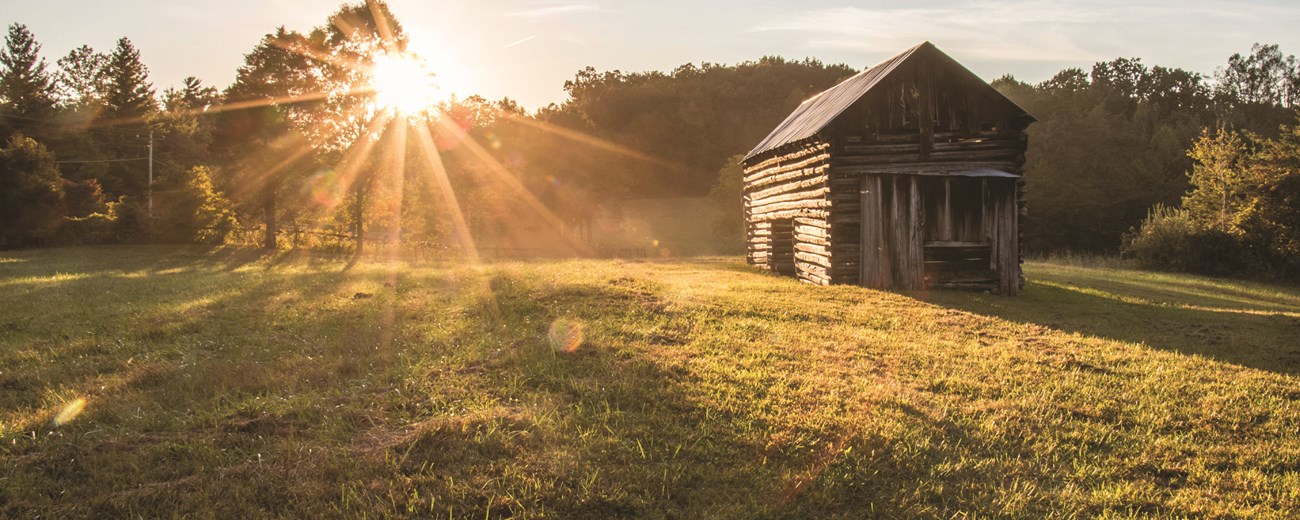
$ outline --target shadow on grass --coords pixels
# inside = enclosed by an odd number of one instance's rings
[[[1084,268],[1057,269],[1040,267],[1030,270],[1027,286],[1017,298],[936,291],[919,297],[924,301],[969,312],[1115,340],[1144,344],[1153,348],[1203,356],[1243,366],[1291,376],[1300,373],[1300,296],[1274,288],[1203,278]]]
[[[394,355],[380,332],[391,323],[380,300],[391,276],[380,270],[347,273],[334,269],[230,272],[267,258],[256,251],[209,251],[192,248],[105,249],[92,262],[79,258],[81,251],[60,255],[20,276],[47,277],[61,271],[60,260],[94,275],[29,286],[2,297],[0,344],[11,346],[0,357],[0,412],[22,418],[5,424],[6,434],[32,431],[30,441],[14,442],[2,452],[15,462],[5,472],[10,481],[24,483],[0,491],[0,515],[135,517],[146,511],[233,517],[266,516],[268,511],[299,511],[303,517],[324,515],[341,482],[314,472],[340,472],[347,464],[299,453],[304,445],[321,454],[333,445],[332,430],[355,431],[375,421],[364,405],[344,406],[352,397],[340,397],[340,390],[374,388],[391,370]],[[58,404],[64,394],[88,400],[79,421],[57,428],[40,409]],[[40,499],[56,488],[80,500],[51,502]],[[289,474],[302,478],[297,486],[283,486]],[[16,304],[22,301],[40,302],[26,308]]]
[[[204,516],[552,516],[564,518],[663,517],[783,518],[952,516],[951,511],[997,512],[988,491],[1004,466],[968,464],[944,473],[935,469],[993,454],[1014,461],[1034,458],[1014,437],[989,436],[972,417],[933,415],[893,392],[880,395],[866,425],[771,419],[775,408],[787,407],[792,417],[841,400],[826,394],[793,403],[771,397],[772,389],[815,367],[753,352],[762,345],[730,340],[724,322],[737,318],[817,327],[844,319],[841,306],[861,300],[861,291],[838,291],[839,299],[792,314],[781,295],[808,293],[774,289],[773,299],[739,312],[706,303],[667,302],[669,290],[643,277],[620,276],[601,281],[505,266],[481,280],[446,271],[405,276],[365,265],[344,272],[344,261],[291,259],[320,267],[298,271],[290,266],[229,272],[229,266],[246,260],[215,258],[177,278],[147,254],[115,269],[159,274],[124,294],[106,294],[108,278],[72,280],[32,290],[31,299],[71,294],[91,311],[135,306],[97,333],[127,338],[118,346],[46,345],[61,356],[34,369],[45,373],[0,389],[28,392],[56,383],[87,389],[121,374],[122,386],[91,402],[83,419],[63,429],[68,437],[13,445],[8,490],[0,490],[0,511],[20,516],[151,516],[158,513]],[[1033,285],[1019,300],[964,294],[941,295],[941,305],[1111,337],[1144,335],[1169,343],[1180,335],[1160,336],[1111,317],[1152,312],[1147,321],[1180,324],[1225,314],[1139,305],[1046,285]],[[551,326],[562,319],[584,324],[583,342],[572,352],[557,351]],[[76,314],[49,316],[51,331],[72,328]],[[1277,339],[1275,316],[1248,315]],[[35,366],[29,359],[0,359],[11,366]],[[691,364],[709,355],[714,371]],[[740,271],[744,266],[723,260],[717,268]],[[55,501],[65,491],[82,502]]]

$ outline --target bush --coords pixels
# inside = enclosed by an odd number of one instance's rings
[[[158,234],[155,238],[166,241],[221,244],[236,225],[231,203],[214,188],[209,169],[203,166],[196,166],[189,171],[165,197],[159,197],[156,227]]]
[[[134,198],[126,196],[121,196],[118,201],[109,204],[111,214],[115,215],[111,225],[113,241],[127,243],[147,241],[152,235],[152,231],[147,209]]]
[[[15,134],[0,152],[0,247],[19,247],[43,243],[56,232],[64,214],[62,180],[54,162],[54,156],[41,144],[30,138]]]
[[[106,199],[101,186],[97,179],[92,178],[79,183],[68,179],[62,179],[62,187],[66,211],[66,216],[75,218],[86,217],[95,214],[106,214],[108,210]]]
[[[83,217],[66,217],[61,224],[55,239],[56,243],[60,245],[93,245],[113,242],[115,237],[114,230],[116,223],[116,217],[109,213],[93,213]]]
[[[1149,211],[1148,215],[1138,229],[1132,230],[1124,238],[1122,252],[1125,257],[1134,259],[1140,266],[1146,268],[1215,275],[1242,274],[1250,263],[1247,249],[1233,236],[1228,233],[1206,227],[1195,218],[1188,210],[1158,205]]]
[[[713,224],[714,235],[718,240],[718,250],[730,253],[743,253],[745,249],[745,226],[742,194],[743,190],[743,155],[737,155],[730,158],[718,174],[718,180],[709,193],[709,197],[718,211]]]

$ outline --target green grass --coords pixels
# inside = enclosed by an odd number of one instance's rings
[[[555,518],[950,517],[1291,517],[1300,503],[1300,290],[1251,283],[1050,263],[1028,263],[1029,285],[1018,299],[966,293],[895,294],[852,287],[816,287],[753,272],[738,260],[513,262],[474,267],[372,260],[352,265],[334,258],[171,247],[107,247],[0,253],[0,516],[11,517],[551,517]]]

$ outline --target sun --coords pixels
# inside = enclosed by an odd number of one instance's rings
[[[402,115],[416,115],[427,111],[438,103],[439,86],[434,82],[435,75],[423,60],[415,56],[406,54],[385,54],[375,58],[371,68],[371,81],[375,96],[375,104],[378,109],[390,109]]]

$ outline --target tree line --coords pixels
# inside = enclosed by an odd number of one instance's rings
[[[126,37],[107,53],[83,46],[49,64],[32,32],[18,23],[10,27],[0,57],[0,196],[4,201],[0,247],[118,241],[255,241],[269,248],[324,242],[358,250],[364,234],[414,244],[454,247],[465,233],[487,233],[523,199],[534,200],[565,229],[578,230],[619,211],[619,201],[637,198],[710,196],[726,211],[718,226],[720,242],[739,243],[739,194],[735,161],[804,99],[857,72],[847,65],[772,57],[736,64],[687,64],[666,72],[580,71],[564,85],[567,99],[528,113],[509,99],[492,101],[476,96],[443,102],[429,119],[373,128],[374,108],[358,89],[366,70],[340,63],[365,62],[379,49],[404,49],[402,26],[381,1],[342,6],[321,25],[305,33],[276,27],[247,53],[233,83],[220,91],[193,78],[158,94],[139,53]],[[1273,45],[1260,45],[1231,57],[1213,76],[1124,58],[1066,70],[1034,85],[1006,75],[992,84],[1036,116],[1025,165],[1030,213],[1024,224],[1027,247],[1037,251],[1121,252],[1139,257],[1147,237],[1173,214],[1196,214],[1196,229],[1222,231],[1229,251],[1250,250],[1252,270],[1281,272],[1294,228],[1278,223],[1294,213],[1287,163],[1300,89],[1296,60]],[[1206,167],[1208,143],[1230,147],[1224,140],[1245,142],[1232,168]],[[1231,184],[1232,201],[1213,214],[1197,190]],[[145,170],[150,141],[155,161],[152,185]],[[1240,208],[1270,206],[1243,217]]]
[[[51,64],[42,56],[35,36],[23,24],[10,25],[0,60],[0,137],[4,144],[5,215],[0,247],[127,241],[226,241],[251,228],[261,244],[274,249],[289,234],[299,243],[299,231],[348,238],[357,247],[364,232],[414,243],[455,244],[452,210],[461,212],[474,233],[494,227],[522,192],[537,200],[564,226],[579,230],[600,216],[619,213],[618,201],[630,198],[701,195],[709,190],[727,156],[755,142],[801,100],[853,73],[847,66],[769,57],[736,65],[687,64],[669,73],[580,72],[564,86],[570,98],[529,113],[507,98],[493,102],[477,96],[443,102],[435,111],[440,117],[408,127],[367,128],[367,96],[352,94],[365,71],[339,62],[366,62],[379,46],[404,47],[406,38],[398,21],[381,1],[344,5],[320,26],[305,33],[277,27],[247,53],[233,83],[221,91],[188,77],[180,87],[157,92],[136,47],[125,37],[107,54],[83,45]],[[361,150],[361,143],[388,141],[399,131],[407,136],[400,151],[390,145]],[[431,164],[415,135],[430,135],[440,164]],[[427,159],[403,161],[400,172],[391,167],[396,157]],[[154,156],[152,184],[146,171],[150,152]],[[436,181],[438,168],[445,169],[446,186]]]
[[[1252,143],[1251,149],[1280,151],[1300,108],[1300,69],[1294,56],[1284,55],[1277,45],[1254,45],[1248,54],[1235,54],[1212,76],[1161,66],[1147,66],[1135,57],[1097,63],[1088,71],[1076,68],[1063,70],[1044,82],[1030,85],[1007,75],[993,82],[994,86],[1040,119],[1029,128],[1030,144],[1025,167],[1030,213],[1025,223],[1026,245],[1039,252],[1066,251],[1119,252],[1139,258],[1148,266],[1203,272],[1229,272],[1220,266],[1237,265],[1233,272],[1294,276],[1300,256],[1293,251],[1260,252],[1260,240],[1246,239],[1244,230],[1235,228],[1233,240],[1203,241],[1194,233],[1156,248],[1152,231],[1163,226],[1161,236],[1171,241],[1167,215],[1183,206],[1194,214],[1202,215],[1205,186],[1236,182],[1249,176],[1237,171],[1248,161],[1207,169],[1207,143],[1217,143],[1229,136]],[[1253,199],[1269,207],[1262,214],[1294,219],[1300,211],[1292,200],[1300,192]],[[1172,262],[1168,253],[1199,245],[1217,250],[1178,257],[1201,260]],[[1276,159],[1271,171],[1289,179],[1300,172],[1282,168]],[[1294,239],[1300,238],[1295,227],[1269,225]],[[1234,192],[1239,196],[1264,189],[1242,186]],[[1282,190],[1292,186],[1279,177],[1271,189]],[[1216,224],[1212,227],[1228,231],[1230,226]],[[1221,222],[1208,217],[1198,220]]]

